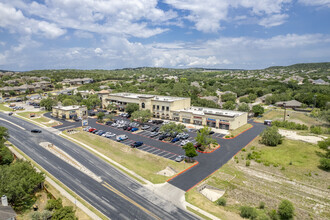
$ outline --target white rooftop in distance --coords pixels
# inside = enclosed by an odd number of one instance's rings
[[[52,107],[55,108],[60,109],[66,111],[73,110],[77,110],[82,107],[83,107],[85,106],[80,106],[75,105],[71,106],[56,106]]]
[[[198,115],[212,114],[215,115],[231,117],[236,117],[241,115],[245,113],[244,112],[236,111],[221,109],[210,108],[200,107],[189,107],[191,108],[187,108],[178,110],[176,111],[183,112],[187,112]]]
[[[155,95],[145,94],[127,93],[113,93],[109,95],[112,96],[119,96],[128,98],[132,98],[136,99],[141,98],[152,98],[153,100],[162,101],[170,101],[168,102],[179,100],[183,100],[189,98],[187,97],[179,97],[163,96]]]

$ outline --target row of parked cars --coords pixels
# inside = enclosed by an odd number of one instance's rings
[[[121,141],[128,139],[127,135],[117,135],[114,133],[107,131],[99,130],[95,128],[93,128],[89,126],[88,126],[83,129],[83,130],[89,132],[103,137],[108,138],[116,137],[116,141],[120,142]],[[131,144],[131,147],[138,147],[143,145],[143,142],[138,141]]]

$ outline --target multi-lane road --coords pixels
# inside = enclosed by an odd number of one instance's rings
[[[9,140],[24,153],[41,166],[48,172],[64,184],[82,198],[88,202],[106,216],[112,219],[197,219],[195,216],[165,200],[119,171],[109,164],[77,145],[45,129],[40,128],[43,133],[31,133],[30,130],[36,128],[36,126],[19,118],[0,113],[0,126],[7,127],[10,136]],[[69,155],[96,175],[101,178],[101,182],[97,181],[88,175],[51,153],[40,145],[41,142],[50,142]]]

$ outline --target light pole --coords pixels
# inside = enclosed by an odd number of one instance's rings
[[[284,109],[284,120],[285,122],[286,112],[286,103],[285,102],[283,103]]]

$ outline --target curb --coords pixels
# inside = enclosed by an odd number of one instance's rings
[[[200,163],[197,161],[198,162],[193,165],[180,172],[166,181],[167,182],[168,182],[178,176],[187,171],[195,166],[196,166]]]
[[[235,136],[234,137],[226,138],[222,138],[220,139],[228,140],[233,139],[240,135],[248,130],[253,128],[254,126],[251,124],[250,124],[252,127],[246,129],[241,132]]]
[[[216,148],[211,151],[207,152],[201,151],[196,149],[196,151],[200,153],[207,154],[212,153],[221,147],[219,143],[218,146]]]

